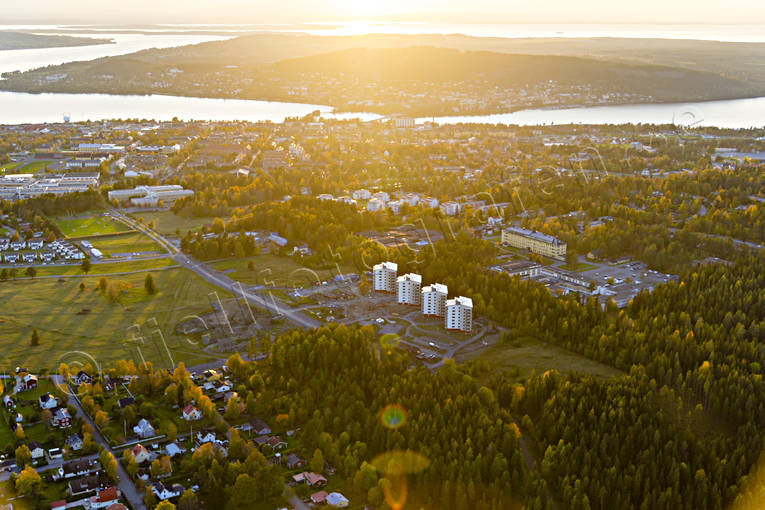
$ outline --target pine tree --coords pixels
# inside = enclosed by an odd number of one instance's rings
[[[33,346],[39,346],[40,344],[40,337],[38,331],[34,328],[31,336],[30,343]]]

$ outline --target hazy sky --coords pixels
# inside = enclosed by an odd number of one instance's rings
[[[0,24],[21,23],[108,23],[117,24],[140,23],[280,23],[347,20],[353,18],[462,23],[657,23],[689,24],[765,23],[765,2],[754,0],[658,0],[625,1],[621,0],[334,0],[137,0],[119,1],[97,0],[0,0]]]

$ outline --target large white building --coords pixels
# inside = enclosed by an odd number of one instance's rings
[[[392,262],[384,262],[373,266],[373,290],[393,293],[396,292],[397,264]]]
[[[179,185],[157,185],[155,186],[139,186],[133,189],[124,189],[108,191],[108,199],[111,201],[116,200],[120,202],[129,200],[133,205],[140,206],[157,206],[160,201],[167,203],[171,203],[178,199],[195,194],[193,190],[188,190]]]
[[[421,286],[422,280],[421,275],[410,273],[401,276],[397,278],[397,300],[399,304],[403,304],[417,306],[420,304],[421,296]]]
[[[472,311],[473,307],[472,300],[466,297],[461,296],[446,301],[446,311],[445,326],[447,330],[455,330],[465,332],[472,332]]]
[[[425,316],[445,317],[446,313],[446,304],[448,292],[447,285],[435,283],[423,288],[421,292],[422,311]]]

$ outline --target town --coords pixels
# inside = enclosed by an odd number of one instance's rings
[[[605,340],[596,349],[579,345],[572,330],[590,321],[604,321],[591,329],[628,328],[656,292],[680,292],[704,271],[734,271],[740,260],[762,256],[764,131],[685,129],[674,126],[545,126],[440,125],[401,117],[370,122],[326,120],[315,114],[281,123],[112,121],[0,126],[0,205],[4,234],[0,239],[0,336],[4,352],[1,490],[36,508],[155,508],[165,501],[187,510],[233,501],[231,508],[252,508],[381,507],[404,477],[375,456],[382,451],[411,451],[396,434],[410,416],[424,428],[429,418],[411,416],[423,406],[400,385],[405,377],[412,388],[430,384],[419,377],[437,377],[461,399],[460,408],[502,415],[495,393],[511,406],[530,405],[507,389],[549,373],[575,371],[606,380],[627,375],[627,361],[609,362]],[[398,388],[375,399],[369,420],[356,405],[325,400],[320,384],[339,385],[329,374],[351,359],[341,373],[356,369],[380,373],[349,393],[373,391],[372,382]],[[540,414],[530,408],[522,436],[502,428],[503,450],[486,456],[512,466],[519,479],[540,476],[521,454],[520,441]],[[440,488],[412,470],[413,502],[438,501]],[[523,496],[549,509],[558,496],[540,490]],[[431,472],[442,474],[448,465],[432,465],[444,453],[431,449]],[[507,378],[492,391],[492,378]]]

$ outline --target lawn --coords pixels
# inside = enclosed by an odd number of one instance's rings
[[[204,225],[211,224],[214,218],[210,217],[192,217],[188,218],[174,213],[170,211],[161,211],[159,212],[147,212],[134,215],[136,219],[141,218],[144,220],[144,224],[148,225],[150,222],[154,222],[154,230],[163,235],[175,235],[177,229],[182,235],[189,230],[196,230]]]
[[[279,287],[302,288],[312,286],[319,282],[331,280],[337,273],[337,268],[317,270],[310,269],[302,266],[293,259],[288,257],[282,257],[268,254],[239,259],[232,259],[210,263],[210,267],[219,271],[224,271],[228,277],[247,285],[259,285]],[[343,273],[354,272],[351,268],[340,267]],[[253,271],[247,268],[249,260],[253,262]]]
[[[15,173],[15,169],[19,166],[20,162],[10,162],[6,164],[1,166],[0,167],[0,172],[9,172],[14,171]]]
[[[540,374],[550,370],[555,370],[563,374],[574,371],[593,375],[602,378],[608,378],[623,375],[621,371],[610,366],[597,362],[586,357],[536,339],[525,337],[506,343],[497,343],[480,352],[477,356],[473,354],[465,355],[463,360],[458,354],[458,361],[466,361],[473,359],[487,362],[493,371],[517,370],[518,378],[527,378],[533,373]]]
[[[3,364],[6,369],[22,364],[33,370],[45,367],[54,368],[63,360],[71,364],[95,359],[98,363],[108,365],[119,359],[132,359],[140,363],[141,356],[155,362],[155,367],[169,365],[169,357],[175,362],[197,363],[206,358],[197,346],[174,335],[174,327],[182,318],[210,310],[208,295],[214,291],[224,300],[230,295],[206,283],[192,272],[181,267],[152,273],[159,292],[155,295],[148,295],[143,286],[147,271],[107,279],[112,284],[123,282],[131,287],[121,294],[117,303],[111,302],[108,295],[94,289],[100,277],[67,278],[62,280],[53,278],[11,281],[0,283],[0,348],[3,352]],[[38,329],[42,343],[36,347],[30,346],[30,337],[33,329]],[[78,285],[82,282],[86,283],[87,289],[81,292]],[[164,348],[163,338],[171,352],[169,356]]]
[[[95,235],[125,232],[131,230],[127,226],[108,217],[100,215],[85,217],[60,217],[54,218],[54,221],[66,237],[75,237],[77,238]]]
[[[145,234],[137,232],[105,237],[90,239],[91,244],[102,252],[105,257],[108,257],[120,254],[154,252],[163,253],[167,251]]]
[[[596,269],[598,266],[582,262],[578,262],[573,265],[564,264],[559,266],[559,268],[565,270],[575,272],[579,272],[588,271],[592,269]]]

